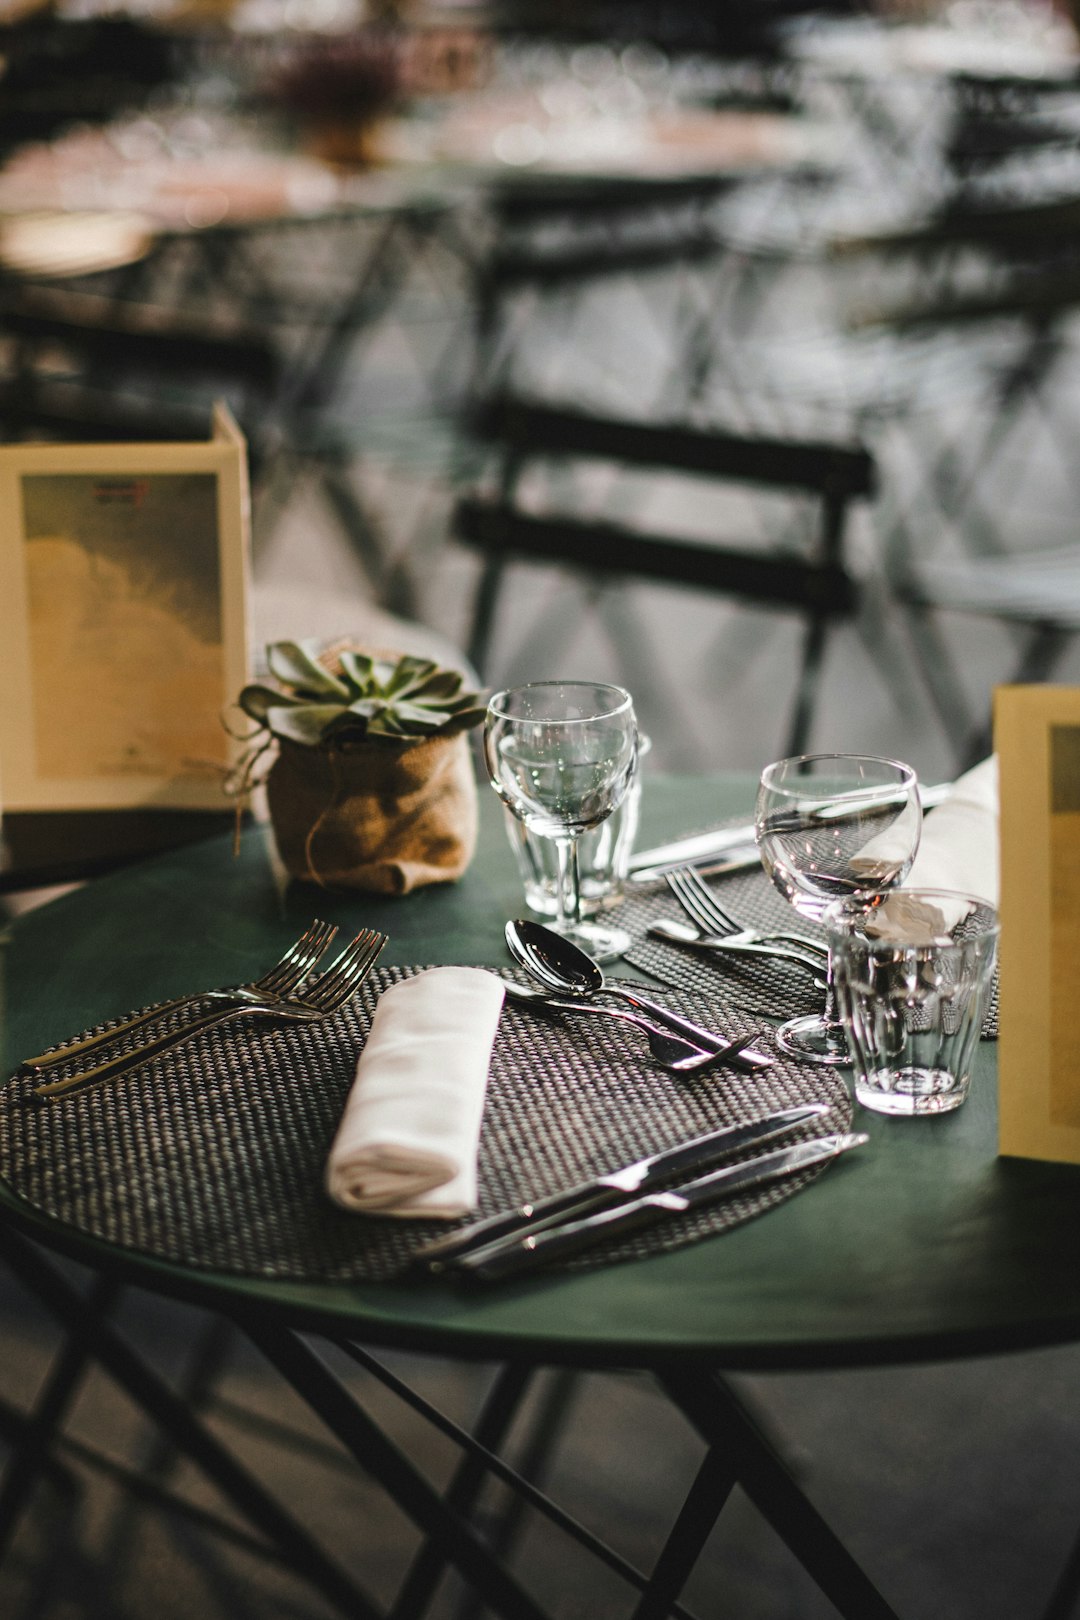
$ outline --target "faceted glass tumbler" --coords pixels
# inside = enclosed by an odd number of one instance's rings
[[[897,890],[884,906],[855,922],[839,908],[831,908],[824,919],[832,952],[835,991],[853,1065],[855,1098],[867,1109],[888,1115],[913,1116],[943,1113],[961,1105],[967,1097],[973,1060],[992,990],[999,931],[996,909],[977,897],[951,890]]]

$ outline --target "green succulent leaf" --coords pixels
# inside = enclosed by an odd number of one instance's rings
[[[391,670],[385,684],[385,690],[388,696],[395,696],[403,694],[416,684],[438,672],[438,665],[432,661],[405,654]]]
[[[237,700],[240,707],[247,716],[262,725],[267,725],[267,717],[271,709],[292,704],[301,703],[303,699],[293,698],[277,689],[258,684],[251,684],[242,689]]]
[[[343,711],[343,718],[352,717],[364,722],[369,722],[380,714],[386,708],[388,700],[381,696],[369,696],[358,698]]]
[[[370,656],[352,651],[345,651],[339,657],[346,679],[356,689],[352,695],[359,695],[369,690],[375,669],[375,662]]]
[[[270,731],[275,735],[306,746],[317,747],[323,740],[329,727],[341,714],[340,706],[324,704],[303,704],[284,706],[271,710],[266,720]]]
[[[426,678],[415,683],[408,693],[411,701],[444,706],[459,693],[463,683],[463,677],[459,672],[437,669]]]
[[[452,714],[448,725],[445,729],[458,732],[470,729],[481,724],[486,716],[486,703],[471,701],[468,706]]]
[[[283,686],[296,688],[296,696],[305,697],[319,696],[347,701],[350,695],[346,684],[328,671],[318,659],[314,643],[282,641],[271,645],[266,653],[270,672]]]

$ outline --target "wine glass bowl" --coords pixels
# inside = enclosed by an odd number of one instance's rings
[[[909,873],[918,848],[922,816],[916,773],[905,763],[875,756],[822,754],[793,757],[770,764],[762,773],[755,812],[755,832],[763,867],[778,890],[799,914],[817,923],[829,906],[838,904],[856,918],[881,904]],[[824,1014],[790,1020],[778,1030],[779,1045],[794,1056],[826,1063],[847,1063],[848,1050],[843,1028],[834,1015],[831,985]]]
[[[631,696],[622,688],[601,682],[536,682],[496,693],[489,701],[484,731],[485,758],[492,786],[511,813],[535,834],[553,840],[558,854],[557,911],[553,926],[601,959],[619,954],[630,945],[626,932],[582,919],[576,843],[583,833],[599,825],[619,807],[629,788],[637,762],[637,728]]]

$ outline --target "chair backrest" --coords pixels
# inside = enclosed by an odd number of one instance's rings
[[[456,536],[484,556],[468,644],[469,660],[485,675],[506,566],[515,561],[552,564],[588,577],[592,584],[644,578],[797,614],[805,623],[803,656],[789,742],[800,750],[808,733],[828,626],[855,613],[859,594],[845,551],[846,520],[852,503],[872,495],[875,478],[874,460],[863,446],[742,435],[703,427],[624,420],[502,395],[480,408],[476,425],[482,438],[499,452],[497,486],[463,495],[452,520]],[[531,465],[550,458],[570,462],[600,461],[646,472],[686,474],[728,485],[810,497],[819,513],[811,543],[793,547],[789,534],[772,542],[731,539],[717,531],[702,541],[572,510],[536,511],[522,505],[522,482]]]

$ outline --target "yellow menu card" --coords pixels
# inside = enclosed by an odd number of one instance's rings
[[[250,672],[248,615],[249,525],[246,446],[226,407],[216,408],[206,441],[126,444],[17,444],[0,447],[0,790],[5,811],[143,808],[227,809],[223,783],[240,747],[221,719]]]
[[[999,1149],[1002,1154],[1063,1162],[1080,1162],[1080,688],[1037,685],[1000,688],[995,695],[995,750],[999,758],[1001,894],[999,1082]]]

